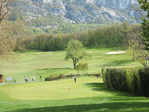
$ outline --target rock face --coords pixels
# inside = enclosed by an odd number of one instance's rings
[[[131,17],[135,16],[136,17],[140,15],[135,11],[130,8],[130,5],[138,3],[137,0],[17,0],[16,7],[17,7],[24,12],[24,14],[28,19],[27,18],[28,21],[32,20],[32,21],[37,19],[38,17],[45,18],[51,18],[51,15],[56,17],[60,19],[65,23],[71,23],[76,24],[80,23],[97,24],[103,24],[112,23],[117,22],[115,23],[120,23],[127,20],[127,21],[134,22],[136,21]],[[46,27],[49,26],[48,24]]]

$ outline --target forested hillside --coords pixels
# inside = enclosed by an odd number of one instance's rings
[[[126,22],[125,22],[121,24],[114,24],[112,25],[99,27],[98,29],[94,30],[90,30],[82,32],[75,33],[59,34],[42,34],[35,36],[28,37],[20,39],[19,40],[20,44],[26,47],[27,49],[32,50],[40,50],[44,51],[57,50],[64,50],[69,40],[74,39],[76,39],[82,42],[84,46],[88,47],[97,46],[110,46],[108,47],[115,46],[127,46],[128,44],[129,39],[133,38],[132,37],[131,35],[135,33],[136,34],[138,34],[140,31],[140,25],[130,25]]]
[[[51,33],[65,33],[82,31],[86,31],[89,29],[94,29],[102,25],[107,25],[115,23],[121,23],[125,21],[127,21],[130,23],[135,23],[139,21],[134,18],[139,18],[140,16],[138,12],[134,10],[133,10],[131,6],[137,4],[137,0],[124,0],[120,1],[116,0],[107,0],[109,1],[103,0],[53,0],[16,0],[14,7],[13,15],[9,17],[9,21],[10,20],[14,21],[20,18],[25,21],[25,23],[27,27],[28,32],[30,32],[30,34],[37,34],[42,32]]]
[[[13,48],[15,51],[20,50],[40,50],[44,51],[55,50],[64,50],[69,40],[76,39],[82,42],[84,46],[88,47],[97,46],[127,46],[129,39],[133,33],[139,34],[140,30],[140,25],[137,24],[138,21],[133,18],[133,16],[140,17],[137,11],[133,10],[130,5],[138,4],[136,0],[129,1],[129,0],[118,1],[116,0],[110,0],[106,3],[105,1],[97,0],[81,0],[83,1],[75,0],[20,0],[16,0],[14,4],[12,14],[8,18],[9,22],[16,25],[16,29],[15,34],[17,31],[16,46]]]

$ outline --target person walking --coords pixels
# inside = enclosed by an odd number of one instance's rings
[[[33,81],[35,81],[35,77],[33,75],[32,80]]]
[[[29,82],[28,78],[25,76],[25,82]]]
[[[40,81],[42,81],[42,76],[40,76]]]
[[[76,74],[74,77],[74,83],[76,83]]]

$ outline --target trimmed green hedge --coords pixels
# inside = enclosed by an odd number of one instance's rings
[[[129,91],[131,93],[139,95],[148,96],[149,96],[149,69],[145,68],[140,68],[142,69],[138,68],[103,68],[102,71],[102,75],[104,84],[108,87],[114,89],[122,91]]]
[[[45,78],[45,81],[50,81],[57,80],[65,78],[70,78],[76,76],[74,75],[79,76],[93,76],[100,77],[102,75],[100,74],[80,74],[82,75],[78,74],[72,74],[68,75],[60,74],[58,75],[52,75],[48,77]]]

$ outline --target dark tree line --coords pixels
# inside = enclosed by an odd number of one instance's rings
[[[57,50],[64,50],[69,40],[74,39],[81,41],[85,47],[100,46],[109,46],[107,47],[116,46],[124,46],[128,44],[129,37],[130,38],[132,38],[128,35],[134,32],[140,32],[140,25],[131,25],[126,22],[125,22],[121,24],[114,24],[112,25],[99,27],[99,28],[95,30],[91,30],[84,32],[77,33],[59,34],[41,34],[37,36],[32,37],[22,38],[22,40],[21,44],[27,48],[29,50],[40,50],[44,51]],[[20,39],[19,41],[21,41]]]

